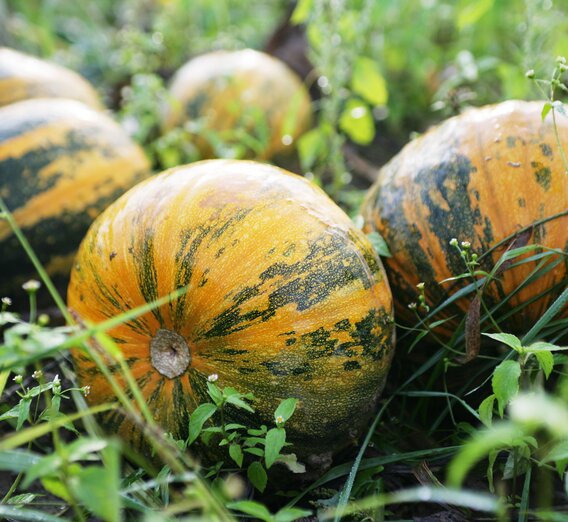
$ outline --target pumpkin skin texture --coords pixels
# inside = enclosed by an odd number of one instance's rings
[[[445,122],[409,144],[379,172],[378,179],[367,195],[362,207],[366,231],[376,230],[385,238],[393,256],[385,262],[397,309],[397,321],[409,323],[417,322],[406,306],[417,299],[416,283],[425,282],[426,295],[430,306],[442,303],[457,286],[438,282],[465,272],[465,265],[456,248],[449,244],[452,238],[470,242],[472,252],[482,254],[524,227],[546,218],[551,219],[533,228],[529,242],[568,251],[568,180],[555,139],[551,115],[542,123],[541,114],[543,102],[508,101],[500,104],[470,110]],[[567,284],[566,263],[560,263],[557,267],[516,293],[494,313],[494,317],[499,318],[516,307],[531,302],[500,323],[503,330],[513,333],[527,332]],[[514,291],[535,267],[536,263],[527,263],[501,272],[499,280],[486,286],[483,297],[490,309]],[[508,240],[481,261],[481,269],[490,271],[512,242]],[[561,142],[568,145],[568,121],[560,115],[557,121]],[[470,298],[461,300],[452,311],[462,317],[470,302]],[[445,334],[453,333],[449,327]]]
[[[116,123],[106,116],[74,100],[52,99],[38,99],[19,102],[0,108],[0,194],[49,274],[54,278],[56,285],[64,291],[67,287],[69,274],[76,250],[93,220],[106,206],[129,188],[149,174],[149,165],[143,152]],[[31,278],[37,278],[37,274],[7,222],[0,220],[0,274],[0,291],[17,302],[28,302],[20,284]],[[48,295],[42,288],[38,297]]]
[[[187,438],[189,414],[201,403],[211,401],[206,393],[207,376],[217,374],[219,387],[229,386],[256,395],[254,425],[274,425],[273,412],[283,398],[295,397],[301,402],[286,427],[295,452],[310,463],[327,461],[332,452],[343,446],[365,426],[383,386],[393,352],[392,300],[382,265],[366,238],[322,191],[303,178],[269,165],[243,160],[212,160],[172,169],[134,187],[97,218],[79,249],[68,292],[68,306],[83,320],[95,324],[188,285],[187,295],[108,332],[123,352],[157,422],[177,439]],[[73,355],[79,382],[92,387],[88,399],[93,405],[114,399],[111,388],[85,353],[75,349]],[[188,346],[190,357],[169,378],[154,359],[152,346],[156,341]],[[141,431],[116,410],[102,421],[136,447],[144,448]],[[228,413],[233,422],[244,421],[240,409]]]
[[[165,130],[202,118],[208,131],[213,131],[223,137],[239,128],[250,132],[264,134],[257,145],[249,145],[245,154],[249,158],[264,159],[290,151],[296,138],[311,126],[311,101],[308,93],[301,81],[283,62],[266,54],[250,49],[236,51],[216,51],[193,58],[177,71],[171,83],[170,92],[173,100],[164,116],[163,125]],[[203,159],[214,157],[211,142],[205,138],[196,138],[195,144]],[[282,139],[285,134],[292,138],[290,142]]]
[[[0,107],[22,100],[34,98],[66,98],[78,100],[97,110],[103,110],[103,106],[95,90],[83,77],[71,70],[51,62],[42,60],[6,47],[0,47]]]

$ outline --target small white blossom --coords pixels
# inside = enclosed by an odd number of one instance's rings
[[[466,248],[470,248],[471,244],[469,241],[462,241],[461,244],[462,247],[468,249]]]
[[[10,306],[12,304],[12,300],[8,297],[2,297],[1,299],[1,303],[6,306]]]
[[[35,280],[32,279],[24,283],[22,286],[23,289],[28,292],[34,292],[38,290],[41,286],[41,284],[39,281]]]
[[[423,290],[425,286],[425,283],[423,282],[421,282],[416,285],[416,286],[419,290]]]
[[[89,395],[90,393],[91,387],[88,385],[87,385],[80,389],[85,397]]]
[[[413,302],[413,303],[408,304],[408,308],[411,310],[413,310],[417,308],[417,303]]]
[[[449,242],[450,245],[453,246],[457,246],[458,244],[458,240],[456,238],[452,238]]]
[[[207,380],[210,382],[216,382],[218,379],[218,374],[212,374],[210,375],[209,375]]]
[[[17,383],[17,384],[21,384],[23,381],[23,376],[19,374],[15,376],[14,375],[13,381]]]
[[[40,370],[36,370],[32,375],[33,378],[37,380],[43,376],[43,372]]]
[[[59,378],[58,374],[56,374],[52,381],[54,385],[60,385],[61,382]]]
[[[278,416],[277,416],[275,420],[276,420],[276,424],[278,425],[284,423],[284,418],[280,415]]]

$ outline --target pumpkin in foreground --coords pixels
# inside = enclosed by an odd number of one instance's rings
[[[250,49],[235,51],[216,51],[190,59],[175,75],[169,90],[173,100],[164,116],[163,128],[168,129],[185,124],[195,124],[198,120],[202,126],[194,142],[203,158],[215,157],[214,143],[220,139],[241,149],[235,152],[241,157],[269,158],[292,150],[296,139],[311,126],[311,98],[298,76],[281,61],[264,53]]]
[[[45,61],[6,47],[0,47],[0,107],[19,101],[34,98],[65,98],[78,100],[95,109],[102,110],[103,106],[94,88],[83,77],[71,70],[51,62]]]
[[[53,99],[36,99],[19,102],[0,108],[0,194],[49,274],[59,288],[65,291],[73,259],[80,242],[94,219],[106,206],[129,188],[149,174],[149,167],[143,151],[131,140],[121,127],[105,115],[73,100]],[[9,296],[17,302],[27,303],[27,297],[21,288],[22,283],[38,276],[7,222],[0,222],[0,274],[0,290],[3,296]],[[48,298],[43,290],[39,295]]]
[[[379,232],[385,239],[392,254],[385,264],[397,306],[397,319],[408,323],[417,322],[406,306],[417,299],[417,284],[424,281],[429,305],[441,304],[449,295],[450,283],[440,284],[444,279],[464,273],[466,268],[457,248],[449,244],[452,239],[471,243],[471,251],[480,255],[481,269],[490,271],[514,240],[505,238],[535,224],[516,239],[517,247],[527,242],[562,251],[565,256],[568,249],[568,178],[555,137],[551,114],[542,122],[543,102],[509,101],[501,104],[468,110],[461,115],[450,119],[409,144],[381,170],[362,207],[366,230]],[[565,258],[558,265],[531,283],[523,283],[537,264],[530,262],[504,271],[485,289],[483,297],[489,308],[501,305],[493,314],[496,319],[511,313],[501,324],[503,329],[516,333],[527,331],[568,284]],[[568,120],[561,114],[556,118],[561,145],[568,148]],[[461,300],[461,311],[467,310],[470,300]],[[548,263],[559,260],[560,254],[548,259]]]
[[[254,425],[273,424],[273,413],[281,400],[292,397],[299,399],[299,406],[287,425],[288,438],[295,444],[293,451],[310,463],[327,462],[325,457],[350,442],[366,424],[385,381],[393,351],[392,299],[381,263],[365,236],[353,226],[349,218],[318,188],[305,179],[272,166],[247,161],[211,160],[171,169],[131,189],[96,220],[81,245],[71,277],[67,305],[85,322],[98,323],[187,286],[186,295],[109,331],[123,353],[158,423],[177,439],[187,438],[189,415],[201,403],[209,401],[206,391],[207,376],[217,374],[219,387],[231,386],[244,393],[253,392],[257,398]],[[73,356],[80,383],[92,387],[88,399],[93,404],[115,400],[111,387],[85,353],[75,349]],[[117,410],[104,417],[103,423],[139,448],[143,447],[142,432]],[[239,411],[231,411],[232,421],[240,421]]]

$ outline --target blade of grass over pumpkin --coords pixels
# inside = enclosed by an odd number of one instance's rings
[[[420,486],[415,488],[403,489],[395,492],[380,494],[349,503],[341,512],[339,507],[325,511],[320,515],[319,520],[337,520],[338,513],[348,515],[390,504],[415,503],[431,503],[457,506],[490,513],[498,513],[502,511],[503,507],[499,498],[488,494],[464,490],[450,489],[439,487]]]
[[[375,431],[379,421],[382,417],[388,406],[395,396],[391,396],[384,404],[376,415],[374,420],[370,427],[355,459],[353,463],[346,482],[340,493],[337,508],[335,519],[335,522],[339,522],[342,516],[343,508],[348,504],[352,489],[364,455],[371,438]]]
[[[36,425],[20,431],[9,437],[0,440],[0,452],[12,450],[26,443],[34,440],[53,431],[53,430],[66,424],[80,419],[88,415],[92,415],[118,408],[116,403],[106,403],[88,409],[83,411],[53,419],[48,422]]]
[[[45,285],[54,301],[68,324],[72,324],[73,320],[63,300],[37,256],[20,228],[17,224],[12,214],[6,205],[2,197],[0,195],[0,210],[3,214],[3,218],[7,221],[24,250],[37,271],[39,276]]]
[[[547,310],[523,337],[521,342],[525,345],[529,344],[535,340],[542,330],[562,309],[568,302],[568,287],[562,293],[551,305]]]
[[[395,395],[399,395],[413,397],[440,397],[453,399],[459,403],[470,413],[479,421],[480,419],[479,414],[470,406],[462,399],[456,395],[446,392],[424,391],[411,391],[407,392],[400,392]]]

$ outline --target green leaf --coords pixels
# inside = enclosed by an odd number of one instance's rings
[[[300,462],[298,462],[297,457],[294,453],[289,454],[280,454],[276,460],[276,462],[284,464],[292,473],[305,473],[306,469],[305,465]]]
[[[318,159],[322,157],[325,151],[326,141],[326,134],[321,127],[317,127],[301,135],[297,143],[297,146],[302,169],[306,171],[310,169],[315,164]]]
[[[552,108],[552,104],[548,101],[544,103],[541,113],[541,118],[543,122],[546,118],[546,117],[551,110]]]
[[[554,445],[548,453],[544,457],[542,461],[544,463],[558,461],[568,459],[568,440],[563,440]]]
[[[289,398],[282,401],[277,408],[274,413],[274,418],[277,423],[279,423],[278,419],[280,418],[283,419],[279,422],[286,422],[293,414],[297,405],[298,400],[294,398]]]
[[[245,428],[247,427],[241,424],[234,423],[230,423],[225,426],[225,430],[227,431],[243,429],[247,429]]]
[[[306,22],[312,9],[313,4],[313,0],[299,0],[291,16],[290,22],[295,25],[301,24]]]
[[[509,409],[509,413],[511,420],[527,429],[534,431],[541,429],[546,429],[558,439],[568,439],[568,409],[564,401],[549,394],[541,393],[525,393],[520,395],[512,401]]]
[[[252,413],[254,413],[254,409],[237,395],[231,395],[227,397],[226,398],[226,402],[232,404],[237,407],[241,409],[243,409]]]
[[[456,24],[460,31],[467,27],[471,26],[478,22],[480,18],[490,11],[494,4],[494,0],[477,0],[468,2],[459,12]]]
[[[120,498],[119,491],[120,487],[118,476],[110,470],[99,466],[90,466],[90,467],[82,469],[72,481],[73,492],[89,511],[107,522],[118,522],[120,519]]]
[[[524,350],[520,339],[514,335],[506,333],[497,333],[493,334],[489,333],[484,333],[482,334],[504,344],[508,346],[517,352],[522,353]]]
[[[286,431],[282,428],[274,428],[269,430],[266,436],[265,449],[265,460],[266,468],[269,469],[276,460],[280,454],[281,449],[284,447],[286,439]]]
[[[264,505],[254,501],[248,500],[243,500],[227,504],[227,507],[230,509],[236,510],[246,514],[260,519],[266,522],[271,522],[272,516],[268,509]]]
[[[312,515],[312,511],[304,510],[297,508],[288,508],[284,507],[275,514],[273,518],[274,522],[293,522],[301,518],[308,517]]]
[[[553,354],[549,351],[536,351],[538,352],[533,352],[538,361],[540,366],[544,373],[546,378],[548,379],[553,370],[554,364],[554,358]]]
[[[261,458],[264,457],[264,450],[260,448],[254,447],[249,447],[251,448],[246,448],[245,447],[244,452],[249,453],[256,456],[261,457]]]
[[[349,137],[354,142],[361,145],[367,145],[373,140],[375,133],[374,121],[368,106],[363,102],[353,98],[348,100],[339,120],[339,126]]]
[[[353,66],[352,83],[352,90],[361,96],[364,100],[373,105],[378,106],[385,106],[388,100],[388,92],[386,82],[379,69],[378,62],[370,58],[361,56],[356,59]]]
[[[492,424],[493,412],[493,408],[496,397],[494,394],[492,394],[483,400],[478,409],[479,413],[480,419],[485,426],[490,427]]]
[[[16,495],[10,498],[7,503],[14,505],[23,505],[28,504],[32,502],[39,496],[40,497],[44,495],[40,495],[31,493],[23,493],[25,494]]]
[[[22,427],[24,423],[28,418],[31,404],[31,399],[24,398],[19,402],[18,409],[18,418],[17,422],[16,431],[19,431]]]
[[[205,403],[198,406],[190,416],[189,428],[188,445],[192,444],[199,436],[202,430],[204,423],[217,411],[217,407],[211,403]]]
[[[10,451],[4,451],[0,452],[0,470],[8,470],[18,472],[26,471],[35,464],[42,458],[40,455],[22,450],[12,450]]]
[[[223,394],[221,390],[212,382],[207,382],[208,393],[211,398],[215,404],[217,406],[221,406],[223,403]]]
[[[247,472],[247,476],[253,486],[261,492],[265,490],[267,482],[267,475],[261,463],[255,460],[248,468]]]
[[[519,388],[519,380],[521,373],[521,368],[518,361],[505,360],[496,367],[493,374],[492,383],[492,388],[497,399],[500,416],[503,417],[504,409],[505,407],[513,397],[517,395]]]
[[[381,257],[391,257],[392,255],[384,238],[378,233],[378,232],[374,231],[367,234],[367,237],[371,243],[376,253]]]
[[[62,518],[39,511],[26,509],[23,509],[19,507],[4,505],[0,505],[0,518],[5,519],[35,522],[62,522]]]
[[[229,454],[232,459],[239,467],[240,468],[242,467],[243,459],[243,452],[241,446],[238,444],[231,444],[229,447]]]

